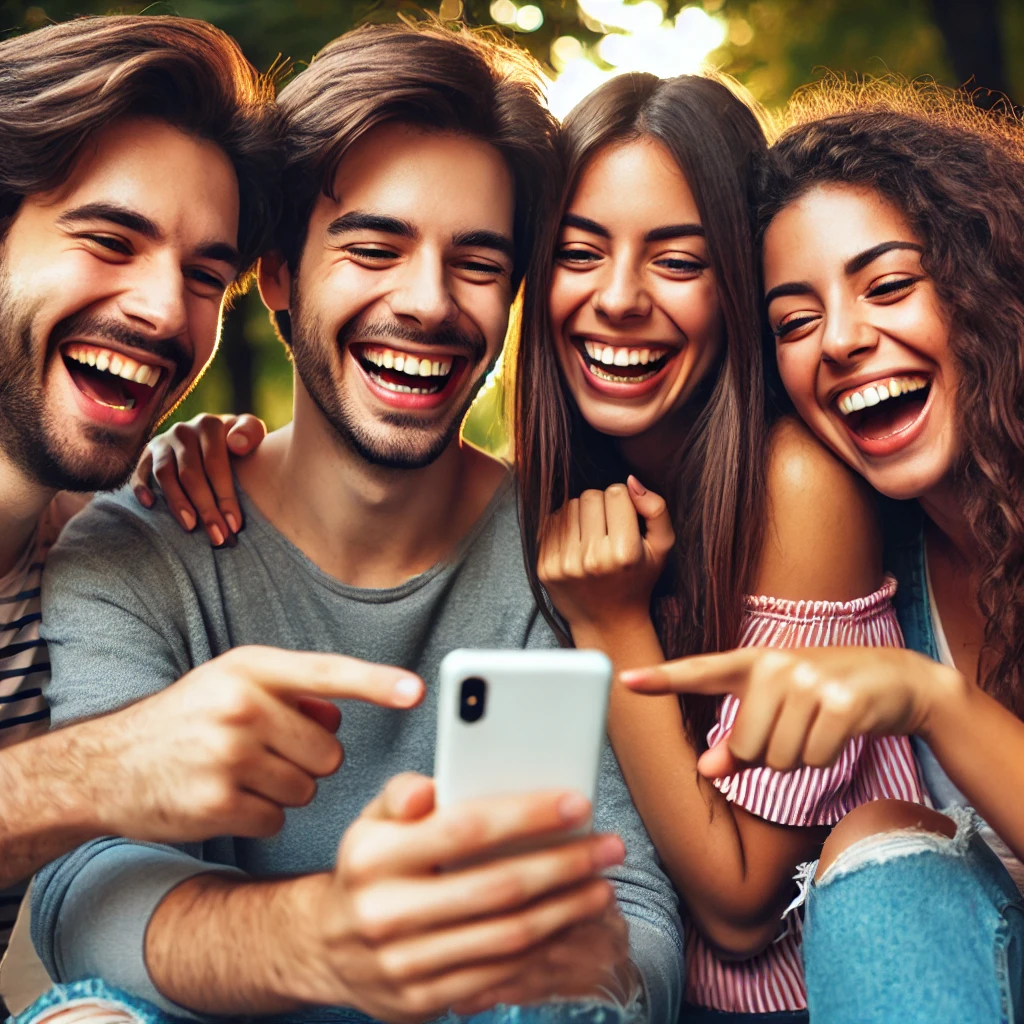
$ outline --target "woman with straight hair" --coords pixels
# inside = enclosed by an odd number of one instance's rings
[[[1024,256],[1024,124],[1009,112],[983,113],[958,93],[888,80],[852,87],[833,80],[796,98],[794,127],[773,148],[763,176],[760,207],[766,299],[782,382],[796,409],[822,442],[883,496],[887,563],[899,580],[896,607],[909,650],[804,651],[770,662],[749,652],[683,661],[632,676],[637,689],[741,694],[744,705],[730,742],[708,756],[705,769],[722,772],[734,758],[756,762],[769,750],[785,750],[786,766],[830,764],[853,738],[866,735],[911,735],[932,800],[947,816],[888,801],[853,811],[827,840],[808,901],[806,967],[811,1015],[832,1022],[1019,1021],[1024,1019],[1024,810]]]
[[[523,333],[516,365],[516,453],[525,554],[538,598],[567,643],[605,649],[618,669],[738,645],[897,644],[899,639],[871,500],[865,488],[792,417],[768,424],[751,201],[754,165],[765,151],[765,135],[754,111],[720,80],[695,75],[666,80],[634,73],[615,78],[581,103],[564,122],[560,140],[564,178],[561,202],[541,251],[547,257],[525,299]],[[798,913],[782,919],[794,896],[797,864],[816,858],[830,827],[855,805],[880,797],[922,798],[907,740],[854,740],[834,769],[738,771],[711,784],[695,770],[700,752],[731,728],[735,700],[646,701],[616,686],[608,730],[634,801],[688,912],[686,1020],[741,1021],[766,1012],[779,1021],[806,1021]]]

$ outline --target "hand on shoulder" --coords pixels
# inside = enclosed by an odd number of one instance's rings
[[[882,581],[882,544],[875,497],[868,484],[825,448],[797,418],[785,417],[775,425],[770,435],[767,473],[768,515],[760,563],[754,578],[754,592],[783,599],[846,601],[868,595],[878,589]]]

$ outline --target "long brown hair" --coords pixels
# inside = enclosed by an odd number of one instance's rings
[[[485,141],[499,150],[512,174],[515,192],[513,289],[518,288],[532,254],[541,207],[555,172],[554,137],[558,125],[543,103],[543,74],[538,63],[526,52],[485,31],[451,28],[433,20],[387,25],[367,25],[348,32],[325,46],[278,98],[287,140],[284,179],[285,206],[276,241],[293,273],[297,271],[311,212],[320,193],[331,197],[338,166],[349,148],[372,128],[387,122],[402,122],[425,129],[464,134]],[[283,341],[289,341],[290,323],[286,312],[274,316]]]
[[[93,133],[122,116],[152,116],[218,145],[233,163],[239,186],[239,248],[244,269],[253,263],[263,248],[277,216],[280,151],[272,83],[249,65],[237,43],[222,31],[202,21],[166,16],[102,16],[73,19],[0,42],[0,238],[26,196],[51,190],[66,181],[84,144]]]
[[[899,209],[924,242],[923,267],[932,278],[950,321],[949,343],[960,373],[956,414],[961,447],[955,472],[967,521],[982,558],[978,601],[986,620],[985,650],[992,657],[981,681],[985,689],[1020,717],[1024,717],[1024,125],[1007,106],[988,113],[976,109],[965,95],[927,83],[910,83],[891,78],[851,84],[834,77],[797,95],[790,113],[795,125],[776,143],[764,168],[759,215],[762,232],[780,210],[818,184],[844,184],[873,190]]]
[[[546,603],[536,572],[539,539],[548,515],[583,490],[624,481],[628,471],[613,439],[597,432],[581,417],[558,365],[547,306],[559,221],[584,167],[604,146],[641,139],[653,139],[668,149],[693,192],[707,237],[710,262],[718,282],[725,337],[722,359],[694,397],[695,422],[675,456],[668,499],[677,539],[673,560],[655,594],[652,610],[666,657],[728,649],[737,643],[743,608],[742,603],[761,544],[765,506],[766,429],[763,390],[761,325],[752,215],[753,163],[766,148],[765,133],[754,112],[721,82],[704,76],[682,76],[667,80],[635,73],[619,76],[589,95],[566,119],[559,138],[563,186],[554,215],[548,218],[536,288],[528,283],[515,374],[516,459],[524,552],[535,595],[564,643],[569,639]],[[684,711],[691,738],[701,746],[716,709],[712,700],[687,700]]]

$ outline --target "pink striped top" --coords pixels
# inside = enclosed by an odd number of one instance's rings
[[[889,798],[918,802],[926,801],[910,744],[906,737],[861,737],[852,740],[835,765],[825,769],[805,768],[783,773],[763,767],[748,769],[714,782],[726,798],[749,812],[774,823],[792,826],[832,826],[854,807],[872,800]],[[800,947],[803,921],[795,912],[780,927],[780,936],[762,954],[742,962],[718,960],[695,928],[689,927],[686,944],[686,999],[691,1003],[724,1011],[758,1013],[805,1009],[807,1005]],[[892,603],[897,583],[889,576],[873,595],[848,602],[790,601],[764,597],[747,597],[744,625],[739,646],[768,646],[782,648],[835,645],[904,646]],[[707,736],[711,746],[722,740],[734,721],[740,702],[730,695],[723,700],[718,721]]]

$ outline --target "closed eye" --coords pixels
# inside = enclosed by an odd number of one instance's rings
[[[349,246],[344,250],[348,253],[370,261],[383,261],[397,258],[398,254],[391,250],[385,248],[362,246]]]
[[[796,316],[792,319],[785,320],[772,329],[776,338],[782,339],[796,331],[816,321],[819,317],[812,315],[806,315],[802,316]]]
[[[120,255],[131,255],[132,251],[128,245],[123,241],[115,237],[89,233],[83,233],[77,237],[86,239],[95,243],[103,248]]]
[[[692,260],[676,257],[662,257],[655,261],[655,265],[668,270],[674,273],[696,274],[705,269],[706,265],[700,261]]]
[[[898,296],[908,291],[916,282],[919,278],[911,277],[905,277],[884,281],[868,291],[866,295],[870,298],[883,298],[889,296]]]
[[[596,262],[602,259],[601,254],[588,249],[578,249],[562,248],[557,251],[555,255],[556,261],[573,265],[582,266]]]

